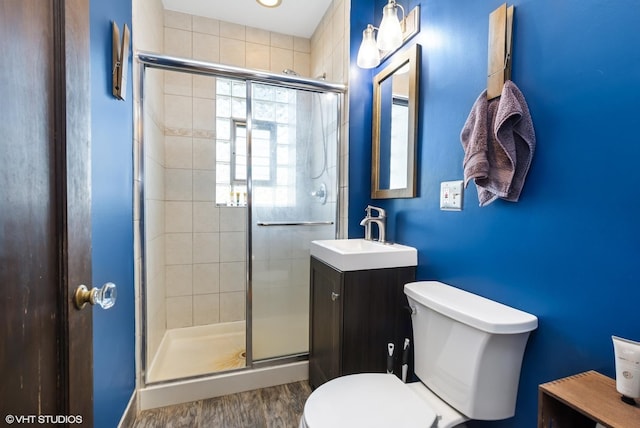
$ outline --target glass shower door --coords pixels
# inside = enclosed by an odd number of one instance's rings
[[[253,83],[251,87],[250,126],[248,130],[250,167],[249,190],[251,249],[250,259],[252,360],[256,361],[308,353],[309,314],[309,244],[313,239],[335,239],[337,227],[337,189],[338,95]]]

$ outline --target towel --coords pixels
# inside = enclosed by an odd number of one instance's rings
[[[489,138],[494,138],[488,133],[492,128],[493,119],[498,105],[497,97],[489,102],[487,99],[487,92],[485,89],[474,103],[461,134],[461,140],[465,154],[463,162],[464,176],[464,185],[466,188],[472,179],[486,179],[489,174],[490,166],[488,156]]]
[[[507,154],[513,165],[513,175],[508,195],[502,199],[513,202],[518,201],[535,152],[536,141],[534,128],[528,106],[522,93],[512,81],[506,81],[501,94],[500,101],[496,115],[494,130],[500,146]]]
[[[529,169],[535,148],[535,134],[529,110],[523,95],[512,81],[506,81],[500,97],[487,101],[486,90],[482,92],[474,104],[461,133],[461,140],[465,153],[463,164],[465,188],[473,178],[477,187],[480,206],[485,206],[500,198],[513,202],[518,201]]]

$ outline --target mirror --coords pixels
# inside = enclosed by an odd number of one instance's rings
[[[408,198],[416,196],[416,173],[415,158],[417,134],[418,87],[419,81],[420,45],[415,44],[405,52],[398,54],[390,64],[375,76],[374,83],[372,161],[372,188],[371,197],[375,199],[396,198]]]

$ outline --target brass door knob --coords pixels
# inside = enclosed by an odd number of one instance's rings
[[[117,295],[116,290],[116,284],[109,282],[104,284],[100,289],[93,287],[90,291],[85,285],[78,286],[74,294],[74,300],[75,306],[79,309],[83,309],[87,303],[93,305],[97,304],[104,309],[109,309],[115,304]]]

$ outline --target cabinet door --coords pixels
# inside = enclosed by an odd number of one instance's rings
[[[309,372],[311,387],[316,388],[327,381],[337,377],[341,374],[341,357],[342,347],[341,334],[342,304],[342,290],[343,274],[333,269],[312,257],[311,262],[311,268],[310,341]]]
[[[344,282],[344,313],[342,335],[344,345],[342,357],[342,375],[366,372],[385,372],[387,368],[387,343],[394,343],[395,348],[393,362],[394,372],[400,376],[401,368],[402,345],[406,337],[412,339],[410,314],[406,297],[403,290],[405,283],[413,281],[415,277],[415,266],[399,268],[346,272]]]

